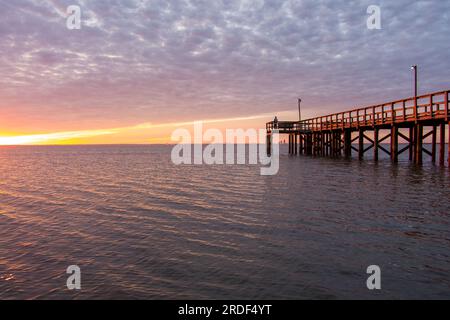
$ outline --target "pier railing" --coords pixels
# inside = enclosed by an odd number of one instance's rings
[[[448,121],[450,115],[449,104],[449,90],[418,96],[367,107],[350,110],[295,122],[281,121],[277,123],[271,122],[267,123],[266,128],[269,132],[277,127],[281,132],[300,131],[308,131],[329,130],[355,128],[385,125],[400,123],[413,122],[429,120],[442,119]]]
[[[267,122],[266,127],[267,131],[272,131],[273,129],[277,129],[281,131],[281,132],[298,131],[308,131],[308,124],[303,122],[284,121],[274,122],[273,121],[268,123]]]

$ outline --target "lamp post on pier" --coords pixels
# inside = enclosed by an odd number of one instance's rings
[[[299,97],[298,99],[298,103],[299,117],[299,123],[301,120],[301,101],[302,101]]]
[[[414,72],[414,96],[417,97],[418,95],[418,67],[417,65],[413,65],[412,67],[411,65],[411,70],[415,71]]]

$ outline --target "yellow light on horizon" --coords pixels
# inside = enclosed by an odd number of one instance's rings
[[[171,138],[171,133],[174,129],[193,125],[197,121],[188,121],[184,122],[162,123],[158,124],[148,123],[143,123],[132,126],[119,128],[73,131],[49,133],[20,135],[0,135],[0,145],[8,146],[15,145],[32,145],[57,144],[61,145],[68,144],[101,144],[124,143],[172,143]],[[250,125],[254,126],[257,125],[264,126],[264,121],[259,121],[262,119],[272,119],[272,114],[261,114],[252,116],[228,118],[200,120],[203,124],[211,126],[217,124],[217,126],[223,129],[228,126],[233,127],[240,123],[244,127]],[[291,112],[278,112],[279,115],[284,114],[289,115]],[[100,138],[103,136],[109,136],[106,138]]]
[[[64,132],[58,133],[40,134],[30,135],[14,136],[0,137],[0,145],[30,145],[46,143],[59,142],[66,140],[78,138],[82,138],[110,134],[114,133],[113,131],[105,130],[90,130],[84,131]]]

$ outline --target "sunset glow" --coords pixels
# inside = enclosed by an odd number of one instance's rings
[[[57,145],[80,144],[104,144],[125,143],[134,144],[150,143],[157,144],[174,143],[171,140],[171,132],[178,128],[183,127],[189,130],[195,122],[193,121],[185,122],[163,123],[162,124],[142,123],[134,126],[95,130],[87,130],[47,133],[38,134],[14,135],[0,136],[0,145]],[[225,128],[242,128],[244,129],[258,126],[266,120],[270,120],[272,115],[266,114],[252,116],[220,119],[215,119],[199,120],[206,126],[218,128],[225,131]],[[290,111],[280,113],[288,116],[292,116]]]
[[[61,142],[68,141],[79,138],[84,138],[103,135],[108,135],[113,133],[113,131],[107,130],[94,130],[90,131],[66,132],[43,134],[27,135],[20,136],[4,137],[0,137],[0,145],[24,145],[45,144],[49,144]]]

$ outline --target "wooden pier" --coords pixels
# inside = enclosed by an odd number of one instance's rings
[[[267,136],[267,153],[271,153],[271,136],[274,129],[278,129],[280,134],[287,134],[289,138],[289,154],[293,155],[302,154],[307,155],[337,157],[351,157],[355,151],[359,159],[363,159],[365,154],[369,151],[373,152],[373,160],[378,161],[380,151],[387,153],[393,162],[397,162],[400,154],[408,151],[410,161],[422,165],[424,155],[430,156],[432,162],[445,165],[446,126],[450,128],[449,91],[448,90],[390,102],[382,104],[332,114],[300,121],[286,121],[270,122],[266,124]],[[431,151],[424,147],[424,142],[426,138],[431,138]],[[407,144],[399,150],[399,138],[403,139]],[[450,147],[446,159],[450,167]],[[448,140],[450,146],[450,132]]]

